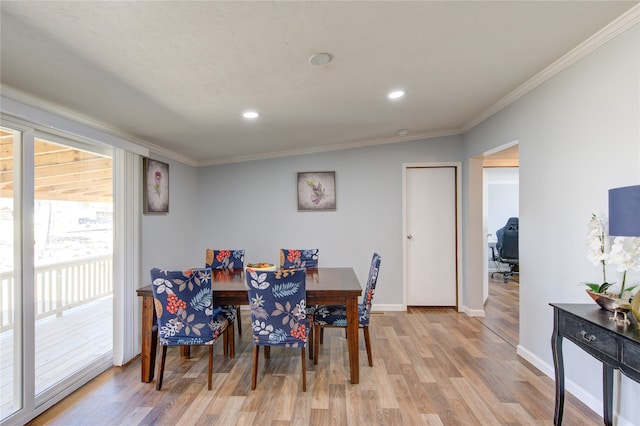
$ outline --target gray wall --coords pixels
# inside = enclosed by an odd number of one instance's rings
[[[609,188],[639,184],[640,177],[640,28],[635,25],[527,95],[474,128],[464,135],[468,181],[472,182],[480,176],[472,158],[490,149],[515,140],[519,141],[520,166],[520,338],[518,352],[552,375],[552,357],[550,347],[552,328],[552,310],[548,302],[591,303],[581,282],[602,280],[599,269],[586,260],[586,225],[592,213],[607,213],[607,192]],[[601,365],[567,341],[564,348],[568,389],[601,413]],[[623,418],[632,423],[640,419],[640,385],[623,377],[619,402]],[[467,187],[464,223],[471,224],[465,228],[464,254],[468,257],[480,250],[476,236],[483,230],[472,224],[478,208],[477,199]],[[478,302],[476,293],[471,292],[474,299],[468,302],[473,306]],[[637,284],[639,277],[636,273],[630,281]],[[615,269],[610,269],[611,277],[616,275]]]
[[[169,163],[169,185],[170,202],[168,214],[151,214],[143,216],[141,227],[142,231],[141,278],[143,282],[149,281],[149,270],[154,267],[165,269],[177,269],[204,266],[204,254],[199,253],[193,243],[195,235],[199,232],[196,223],[198,206],[197,179],[197,168],[156,155],[149,155],[154,159]],[[202,258],[202,265],[194,260]]]
[[[504,226],[509,217],[519,217],[519,189],[518,176],[519,172],[517,168],[489,168],[485,170],[487,178],[487,201],[488,205],[487,224],[487,231],[492,234],[492,238],[496,239],[496,231]]]
[[[402,164],[412,162],[438,162],[459,161],[462,151],[461,137],[453,136],[420,141],[398,143],[373,147],[207,167],[198,169],[198,191],[197,230],[191,242],[202,254],[207,247],[246,248],[246,262],[269,261],[279,263],[278,250],[286,247],[320,248],[320,266],[353,266],[360,280],[365,281],[373,252],[378,252],[383,257],[375,303],[379,305],[401,305],[403,301],[402,245],[404,241],[402,231]],[[297,212],[296,175],[304,171],[336,171],[337,208],[335,212]]]

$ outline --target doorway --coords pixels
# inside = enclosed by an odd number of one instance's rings
[[[485,264],[483,281],[484,289],[484,318],[478,318],[485,325],[513,346],[516,347],[519,341],[519,286],[520,279],[519,272],[509,276],[512,266],[499,262],[497,231],[505,225],[510,218],[519,217],[519,147],[516,141],[485,154],[483,158],[483,227],[486,238],[485,244],[488,254]]]

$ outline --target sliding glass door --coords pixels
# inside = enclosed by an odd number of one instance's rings
[[[113,244],[112,159],[106,152],[92,152],[42,138],[36,138],[34,149],[34,204],[35,328],[35,394],[40,394],[101,357],[111,352],[113,347],[113,287],[112,270]]]
[[[16,216],[16,212],[20,210],[13,195],[17,187],[13,177],[20,174],[21,167],[18,156],[13,155],[21,150],[22,131],[0,127],[0,362],[0,420],[5,418],[23,407],[22,358],[22,312],[19,259],[20,259],[19,220]]]
[[[1,387],[0,420],[21,409],[31,410],[60,393],[95,364],[112,364],[113,338],[113,165],[111,148],[39,133],[35,131],[20,132],[5,125],[0,130],[2,157],[0,199],[0,298]]]

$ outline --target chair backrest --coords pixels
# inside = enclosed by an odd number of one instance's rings
[[[519,218],[513,217],[509,218],[505,226],[497,231],[496,233],[498,240],[496,247],[501,260],[508,261],[512,263],[517,263],[519,260],[519,252],[518,248],[519,240]]]
[[[215,249],[206,249],[206,258],[205,262],[206,266],[212,269],[242,269],[244,266],[244,262],[245,250]]]
[[[250,307],[254,345],[269,346],[306,347],[307,337],[309,330],[309,322],[306,316],[306,272],[305,268],[273,271],[257,271],[247,267],[246,274],[246,282]]]
[[[381,256],[374,252],[372,259],[366,287],[363,295],[363,299],[359,310],[360,318],[359,316],[360,325],[364,326],[368,326],[370,317],[372,300],[375,292],[381,261]]]
[[[319,249],[280,249],[280,267],[284,269],[307,268],[318,268],[318,259]]]
[[[214,310],[213,297],[211,282],[211,269],[205,268],[201,269],[179,270],[172,271],[153,268],[150,272],[152,283],[152,289],[155,305],[160,344],[165,345],[196,345],[211,344],[214,339],[213,329],[217,328],[214,320],[222,310],[218,308]]]

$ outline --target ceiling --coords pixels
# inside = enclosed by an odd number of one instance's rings
[[[463,132],[496,110],[528,81],[634,6],[639,1],[276,1],[93,1],[1,1],[1,94],[81,120],[142,144],[161,154],[198,166],[403,141]],[[334,59],[326,65],[311,65],[308,59],[317,52],[329,52]],[[405,97],[392,101],[385,95],[398,87],[407,91]],[[248,122],[241,114],[250,108],[260,112],[260,117]],[[399,129],[406,129],[406,136],[398,136]]]

